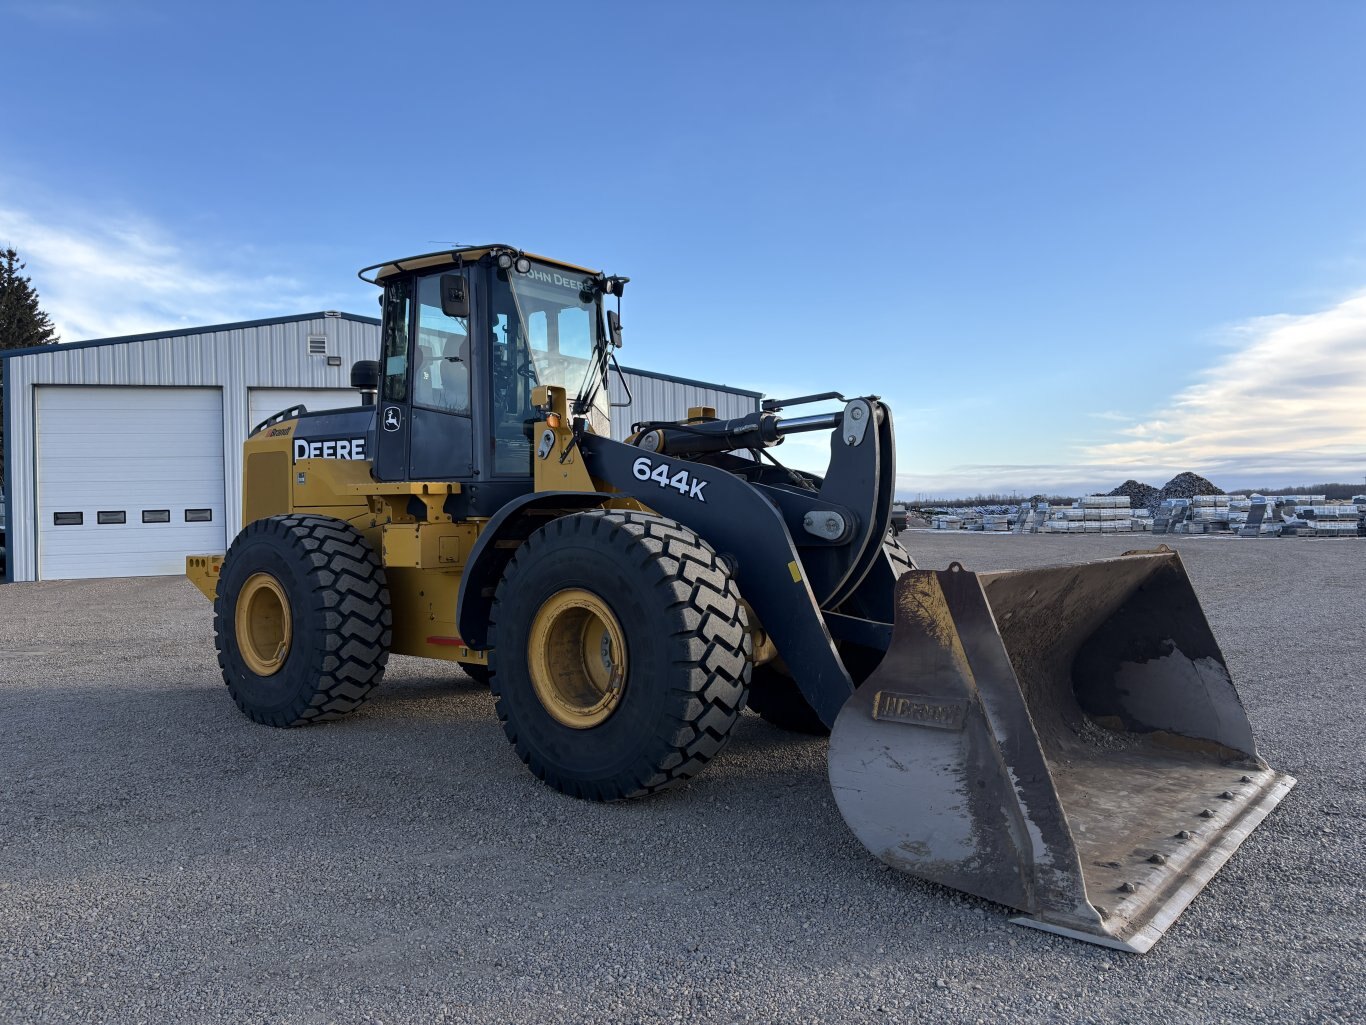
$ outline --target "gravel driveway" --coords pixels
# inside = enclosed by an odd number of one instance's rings
[[[599,807],[557,795],[530,777],[505,742],[486,692],[453,667],[396,657],[381,692],[341,723],[284,732],[250,724],[230,702],[213,657],[209,603],[178,577],[0,586],[0,1022],[898,1022],[1361,1022],[1365,1013],[1366,746],[1362,739],[1366,652],[1366,544],[1354,540],[1169,538],[1182,552],[1239,685],[1265,758],[1301,781],[1151,953],[1139,958],[1008,925],[1006,909],[885,870],[857,844],[836,813],[825,777],[825,742],[783,734],[747,714],[727,752],[692,784],[646,801]],[[1023,536],[913,531],[902,538],[923,565],[987,569],[1093,558],[1150,543],[1138,536]]]

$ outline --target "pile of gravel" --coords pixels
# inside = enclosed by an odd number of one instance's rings
[[[1171,479],[1161,490],[1160,499],[1179,498],[1190,498],[1203,495],[1222,495],[1226,493],[1207,479],[1190,472],[1184,472]]]
[[[1134,509],[1146,508],[1155,510],[1160,503],[1162,492],[1157,488],[1130,478],[1109,493],[1109,496],[1127,496],[1130,500],[1130,506]]]
[[[1198,495],[1223,495],[1223,491],[1207,479],[1191,472],[1183,472],[1170,480],[1160,489],[1133,479],[1128,480],[1107,494],[1111,496],[1127,496],[1133,509],[1146,508],[1155,512],[1163,500],[1171,498],[1191,498]]]

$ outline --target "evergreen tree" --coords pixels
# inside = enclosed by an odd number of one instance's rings
[[[11,349],[51,343],[60,341],[50,318],[39,306],[39,297],[29,278],[22,273],[26,267],[12,245],[0,249],[0,349]]]
[[[0,247],[0,349],[13,349],[56,342],[60,340],[49,316],[40,308],[38,295],[29,278],[22,273],[26,266],[12,246]],[[0,423],[0,482],[3,481],[4,450],[3,423]],[[3,403],[3,377],[0,375],[0,403]]]

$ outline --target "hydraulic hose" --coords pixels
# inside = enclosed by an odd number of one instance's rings
[[[640,424],[634,443],[638,447],[663,454],[684,455],[766,448],[780,443],[789,434],[838,429],[844,413],[836,412],[784,419],[771,412],[764,411],[729,420],[715,420],[690,423],[667,423],[655,422]]]

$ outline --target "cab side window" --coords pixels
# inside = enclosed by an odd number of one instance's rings
[[[470,415],[470,344],[467,318],[451,318],[443,312],[441,302],[441,273],[421,277],[418,284],[418,316],[416,345],[414,351],[413,402],[418,405],[463,415]]]
[[[384,295],[384,327],[382,400],[389,402],[402,402],[406,400],[409,372],[408,350],[409,328],[409,306],[412,293],[412,282],[405,278],[386,284]]]

